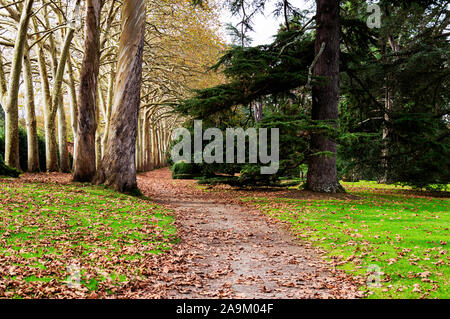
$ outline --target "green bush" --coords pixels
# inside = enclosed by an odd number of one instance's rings
[[[10,167],[4,164],[4,160],[1,154],[0,157],[0,176],[17,177],[20,175],[20,172],[16,169]]]
[[[28,154],[27,137],[27,133],[25,129],[19,126],[19,158],[20,166],[24,171],[27,169],[28,163],[27,165]],[[45,139],[42,135],[38,135],[38,142],[39,162],[40,170],[45,172],[46,168],[45,145]],[[5,133],[4,122],[0,121],[0,154],[4,159],[5,151]]]
[[[186,161],[181,161],[174,163],[172,166],[172,178],[175,179],[193,179],[199,176],[199,172],[195,164],[184,162]]]
[[[172,172],[175,174],[191,174],[193,171],[193,164],[185,162],[186,161],[180,161],[173,164],[172,168]]]

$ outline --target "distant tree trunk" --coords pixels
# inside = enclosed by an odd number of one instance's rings
[[[122,22],[122,32],[119,47],[119,58],[117,70],[114,101],[112,110],[110,127],[105,152],[95,180],[97,184],[104,183],[118,191],[129,191],[137,188],[136,173],[136,143],[142,74],[142,65],[146,12],[146,0],[128,0],[123,3],[121,16]]]
[[[138,173],[139,171],[140,173],[141,169],[140,163],[141,163],[140,159],[141,149],[142,135],[141,131],[142,132],[141,124],[142,122],[140,114],[138,112],[138,120],[137,133],[136,148],[135,153],[136,151],[136,156],[135,160],[136,164],[136,169]]]
[[[4,70],[3,57],[1,50],[0,51],[0,101],[1,107],[3,110],[7,93],[7,88],[5,72]]]
[[[24,55],[23,66],[24,71],[23,75],[25,87],[25,98],[26,118],[27,140],[28,151],[27,172],[36,172],[40,171],[39,164],[38,141],[37,128],[35,109],[34,91],[33,84],[32,71],[30,59],[29,60],[28,45],[27,48],[27,54]]]
[[[159,168],[158,166],[158,162],[157,158],[158,154],[157,135],[157,129],[156,124],[155,122],[152,126],[152,158],[153,168]]]
[[[325,81],[314,85],[312,92],[313,99],[312,112],[312,120],[326,120],[337,125],[338,115],[339,87],[339,45],[340,43],[339,0],[316,0],[317,8],[316,18],[317,24],[315,49],[317,56],[321,50],[323,44],[325,44],[325,48],[317,61],[314,70],[314,75],[318,77],[322,77]],[[338,183],[336,160],[337,143],[326,136],[318,134],[312,134],[311,147],[314,152],[331,152],[334,156],[324,155],[312,156],[309,162],[309,166],[307,178],[307,189],[317,192],[335,193],[344,191],[343,187]]]
[[[71,58],[69,56],[68,61],[68,66],[69,82],[70,102],[71,127],[73,136],[73,141],[75,141],[77,136],[77,127],[78,109],[77,96],[75,84],[75,80]],[[73,158],[74,160],[76,156],[75,153],[75,147],[73,150],[74,154],[73,153]],[[74,168],[74,162],[72,168],[73,170]]]
[[[102,154],[106,153],[105,152],[106,142],[108,138],[112,108],[114,93],[114,82],[115,72],[113,64],[111,62],[108,84],[108,90],[104,116],[105,125],[104,132],[102,138]]]
[[[5,164],[15,168],[20,169],[19,158],[19,137],[18,114],[18,98],[20,82],[20,77],[22,66],[28,28],[34,2],[33,0],[29,0],[24,3],[19,24],[15,43],[8,88],[8,94],[5,107],[5,125],[6,129],[5,136]]]
[[[50,123],[50,119],[49,115],[51,106],[51,102],[50,85],[48,79],[48,73],[44,50],[43,46],[37,45],[37,54],[40,74],[41,84],[41,89],[42,99],[44,114],[45,142],[46,146],[46,169],[47,171],[52,168],[48,166],[49,162],[47,159],[50,154],[56,154],[53,152],[49,152],[54,149],[47,146],[51,140],[49,131],[51,126]],[[35,32],[38,32],[37,25],[36,21],[34,21],[35,28]],[[55,164],[55,159],[50,162]],[[36,36],[37,38],[40,36]]]
[[[254,117],[255,122],[258,122],[262,120],[263,114],[263,104],[261,100],[256,100],[258,101],[254,101],[252,105],[253,109]]]
[[[392,75],[388,73],[385,80],[386,86],[385,90],[384,113],[384,121],[382,135],[382,141],[383,145],[382,152],[382,160],[381,165],[383,170],[382,175],[380,182],[383,183],[391,183],[392,179],[390,178],[389,169],[390,164],[389,161],[390,150],[389,144],[389,140],[391,136],[389,125],[390,119],[390,114],[393,110],[393,101],[394,93],[392,85]],[[391,34],[388,39],[392,52],[396,53],[400,52],[401,49]],[[386,49],[384,46],[381,52],[384,59],[388,59],[388,56],[386,54]]]
[[[65,37],[59,60],[54,67],[54,80],[51,98],[50,109],[45,112],[46,146],[46,161],[47,171],[53,172],[54,171],[58,171],[58,148],[56,134],[56,117],[61,107],[61,112],[65,112],[61,103],[61,96],[63,80],[65,69],[69,55],[70,47],[74,34],[75,29],[69,29]],[[60,153],[60,158],[64,161],[66,160],[67,156]],[[67,171],[68,164],[64,162],[64,170]],[[62,139],[66,139],[66,135],[59,135]],[[67,144],[66,140],[63,144]]]
[[[148,158],[149,150],[149,144],[150,138],[149,133],[149,111],[148,109],[144,111],[143,126],[143,170],[148,172],[149,168],[149,156]]]
[[[42,44],[42,57],[40,58],[42,61],[43,67],[41,67],[41,75],[44,68],[46,77],[43,81],[47,82],[44,87],[46,91],[48,85],[48,92],[44,92],[48,95],[48,100],[46,99],[44,106],[44,116],[45,138],[46,166],[46,171],[50,172],[57,171],[59,167],[58,162],[58,153],[55,118],[52,114],[54,105],[55,98],[60,96],[55,94],[54,90],[56,86],[56,80],[53,81],[53,91],[50,90],[50,84],[48,83],[47,70],[46,71],[47,66],[44,49],[45,44]],[[54,80],[56,76],[58,66],[56,45],[55,45],[53,33],[48,36],[49,42],[49,48],[51,60],[51,68]],[[50,28],[50,23],[48,11],[48,6],[45,5],[45,0],[41,0],[44,21],[46,28]],[[37,23],[35,24],[35,30],[38,35]],[[57,99],[55,103],[60,103]]]
[[[70,163],[68,150],[67,135],[67,126],[65,113],[64,106],[64,102],[63,95],[60,95],[60,101],[58,107],[57,113],[58,119],[58,141],[60,160],[60,171],[66,173],[70,172]]]
[[[96,171],[100,165],[102,157],[102,146],[101,148],[102,136],[100,131],[100,127],[98,124],[96,125],[95,142],[95,157]],[[95,115],[96,120],[95,123],[100,123],[100,107],[97,106],[101,105],[104,101],[103,96],[99,87],[98,86],[98,91],[96,105],[97,105]]]
[[[96,124],[97,92],[100,54],[100,17],[102,4],[102,0],[88,0],[86,8],[85,45],[85,51],[81,69],[79,95],[78,99],[79,103],[78,107],[77,132],[75,144],[74,173],[74,181],[83,182],[90,182],[95,175],[96,169]]]

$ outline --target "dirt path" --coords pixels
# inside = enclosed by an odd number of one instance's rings
[[[353,298],[359,295],[357,288],[343,272],[330,270],[314,248],[293,238],[284,228],[282,224],[273,222],[256,210],[248,208],[240,203],[235,192],[208,193],[198,189],[192,181],[172,181],[168,168],[139,175],[138,182],[144,194],[156,202],[175,210],[181,241],[169,256],[171,266],[164,268],[159,272],[157,281],[145,290],[137,293],[139,297],[146,297],[161,291],[166,291],[163,297],[172,298]]]

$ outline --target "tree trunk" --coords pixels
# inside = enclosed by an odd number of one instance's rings
[[[51,60],[51,68],[53,76],[53,90],[51,93],[46,70],[47,66],[45,59],[44,43],[42,46],[42,57],[43,65],[42,69],[45,69],[46,77],[44,81],[48,83],[44,87],[46,91],[48,85],[48,91],[44,94],[48,94],[48,100],[45,101],[44,108],[45,145],[46,159],[46,168],[47,172],[55,172],[59,170],[58,159],[58,149],[56,133],[56,127],[55,116],[52,116],[54,106],[53,102],[56,95],[54,91],[56,84],[56,75],[58,66],[56,46],[54,40],[53,33],[48,36],[49,42],[49,48]],[[48,12],[48,8],[45,4],[44,0],[41,1],[43,7],[44,21],[46,28],[50,28],[50,24]],[[35,23],[35,31],[38,32],[37,25]],[[59,104],[59,101],[55,102]]]
[[[61,55],[56,69],[52,96],[51,111],[49,115],[49,124],[53,126],[48,132],[52,134],[56,134],[55,123],[56,116],[59,112],[59,129],[64,131],[59,131],[60,145],[60,152],[61,170],[65,172],[69,171],[69,164],[68,159],[66,126],[64,104],[63,106],[61,97],[63,78],[66,64],[69,57],[70,46],[74,35],[74,29],[69,29],[65,37],[63,47],[61,51]],[[53,163],[54,159],[54,154],[50,157],[51,162],[48,162],[47,167],[49,171],[54,171],[58,164]],[[50,135],[51,143],[56,142],[56,135]],[[55,150],[49,150],[53,152]]]
[[[74,173],[74,181],[83,182],[91,182],[96,172],[96,124],[97,92],[100,52],[100,29],[99,31],[102,0],[88,0],[86,8],[85,45],[85,49],[80,78],[79,98],[77,126],[77,134],[75,144]]]
[[[2,53],[0,49],[0,101],[1,107],[5,112],[4,107],[5,101],[7,93],[7,89],[6,78],[4,69],[3,58],[4,60]]]
[[[116,78],[115,93],[110,126],[105,153],[95,179],[97,184],[103,183],[121,192],[137,189],[136,172],[136,143],[142,73],[142,62],[146,14],[146,0],[128,0],[123,2],[122,11],[122,32],[119,47],[119,58]]]
[[[73,137],[73,141],[76,141],[77,131],[78,106],[76,92],[75,84],[75,80],[71,58],[69,56],[68,61],[69,86],[70,98],[70,110],[71,122],[71,126]],[[73,156],[74,160],[76,156],[74,152]],[[75,148],[72,150],[75,152]]]
[[[108,138],[108,134],[110,125],[110,121],[112,108],[114,89],[114,80],[115,74],[113,65],[111,62],[110,74],[109,72],[108,89],[107,98],[105,108],[105,112],[104,116],[105,126],[103,135],[102,140],[102,154],[106,153],[105,152],[106,142]]]
[[[66,173],[70,172],[70,163],[68,150],[67,137],[67,128],[65,112],[64,107],[64,102],[63,95],[60,95],[60,100],[57,113],[58,119],[58,141],[60,160],[60,168],[61,172]]]
[[[45,143],[46,145],[45,149],[46,153],[46,171],[57,171],[57,158],[56,139],[50,137],[55,137],[54,133],[51,132],[52,128],[54,129],[54,122],[52,126],[52,124],[50,119],[51,105],[51,100],[50,87],[48,79],[48,75],[47,64],[46,60],[43,46],[39,45],[37,48],[37,52],[38,60],[41,82],[41,90],[44,114]],[[38,29],[36,20],[34,18],[34,29],[36,33],[38,33]],[[37,34],[36,36],[37,40],[39,37]]]
[[[35,106],[34,93],[32,73],[31,62],[29,58],[29,51],[24,56],[23,66],[24,70],[23,75],[25,87],[25,98],[26,118],[27,140],[28,151],[27,172],[36,172],[40,171],[39,162],[38,143],[37,126],[35,110]]]
[[[258,122],[262,120],[263,114],[263,104],[261,100],[256,100],[258,101],[254,101],[252,105],[253,109],[254,117],[255,122]]]
[[[383,145],[382,152],[382,160],[381,164],[383,172],[380,181],[382,183],[386,183],[388,184],[392,182],[389,172],[389,165],[390,167],[389,158],[390,153],[389,144],[389,140],[391,137],[389,125],[390,119],[390,114],[393,110],[393,105],[394,89],[392,85],[392,75],[388,73],[385,79],[385,87],[384,116],[384,121],[382,135],[382,141]],[[400,52],[400,46],[397,44],[392,35],[387,38],[388,39],[392,52],[396,53]],[[386,52],[386,47],[384,46],[382,50],[383,59],[388,59]]]
[[[313,86],[312,93],[313,98],[312,111],[312,120],[327,121],[337,126],[338,114],[339,90],[339,55],[340,33],[339,11],[340,9],[338,0],[316,0],[317,6],[316,21],[317,19],[316,41],[315,46],[316,54],[318,56],[324,43],[325,47],[314,68],[314,76],[324,79]],[[318,134],[312,134],[311,147],[314,153],[330,152],[333,156],[322,154],[310,157],[307,181],[307,189],[317,192],[335,193],[345,191],[339,183],[337,175],[336,157],[337,143],[326,136]]]
[[[96,124],[95,143],[95,162],[96,172],[99,167],[101,162],[102,156],[102,146],[101,148],[102,136],[100,131],[100,127],[98,124],[100,121],[100,109],[99,105],[104,105],[104,101],[102,93],[99,87],[98,86],[98,90],[96,104],[97,105],[96,110],[96,118],[95,122],[97,125]]]
[[[19,156],[19,137],[18,114],[18,98],[20,83],[20,77],[27,36],[28,27],[32,11],[33,0],[27,0],[23,7],[19,24],[15,43],[8,88],[8,94],[5,107],[5,125],[6,129],[5,136],[5,164],[15,168],[20,169]]]

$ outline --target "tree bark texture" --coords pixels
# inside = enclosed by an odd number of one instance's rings
[[[116,78],[115,93],[107,142],[104,155],[95,180],[97,184],[104,184],[122,192],[131,191],[137,188],[136,173],[136,144],[142,73],[142,65],[146,12],[146,0],[128,0],[123,2],[122,11],[122,30],[119,47],[119,58]]]
[[[78,99],[79,104],[78,107],[77,130],[75,145],[74,172],[74,181],[83,182],[90,182],[95,175],[96,169],[96,136],[96,123],[97,93],[100,53],[100,17],[102,2],[101,0],[88,0],[86,8],[85,45],[85,49],[80,78],[80,85]]]
[[[314,68],[314,76],[324,79],[314,85],[312,91],[313,102],[312,107],[312,120],[327,121],[337,125],[338,115],[339,89],[339,47],[340,43],[339,0],[316,0],[317,8],[316,18],[317,22],[316,39],[315,47],[316,55],[320,53],[323,43],[325,47]],[[312,135],[311,146],[314,153],[329,152],[335,155],[332,156],[321,154],[310,157],[307,179],[307,189],[317,192],[335,193],[344,191],[338,181],[336,159],[337,143],[326,136],[317,133]]]

